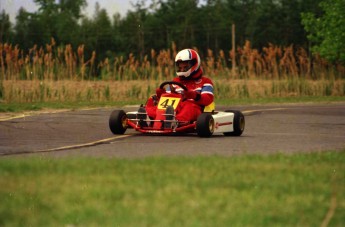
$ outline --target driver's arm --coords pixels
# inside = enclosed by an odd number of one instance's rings
[[[196,90],[189,90],[184,92],[184,98],[187,99],[192,99],[196,102],[195,103],[201,106],[206,106],[212,103],[214,99],[213,90],[213,85],[210,83],[205,83],[202,87]]]
[[[207,106],[211,104],[214,100],[213,88],[213,84],[211,83],[205,83],[202,88],[200,93],[200,97],[198,100],[198,96],[195,100],[196,104],[203,106]]]

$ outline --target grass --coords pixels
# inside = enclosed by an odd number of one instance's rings
[[[85,101],[67,102],[45,102],[23,103],[2,103],[0,106],[0,112],[14,112],[37,111],[47,109],[72,109],[72,110],[84,108],[90,108],[113,107],[122,107],[128,105],[136,105],[145,104],[146,99],[135,100],[121,101],[103,101],[89,102]],[[216,99],[216,105],[235,106],[241,105],[268,104],[273,104],[300,103],[328,103],[345,102],[345,97],[321,96],[306,96],[302,97],[284,97],[250,98],[228,99]]]
[[[254,98],[250,98],[228,99],[224,99],[216,100],[216,104],[219,105],[233,106],[234,105],[252,105],[259,104],[257,105],[263,104],[261,105],[272,104],[282,104],[297,103],[295,104],[302,103],[328,103],[345,102],[345,97],[322,96],[302,96],[300,97],[276,97]]]
[[[18,112],[33,111],[37,111],[45,109],[70,109],[74,110],[75,109],[88,108],[111,107],[119,107],[127,105],[138,105],[138,107],[141,103],[137,100],[129,101],[124,102],[120,101],[116,102],[107,102],[103,101],[97,102],[85,102],[87,101],[81,102],[46,102],[24,103],[15,103],[1,104],[0,107],[0,112]]]
[[[35,110],[47,107],[64,108],[104,106],[117,104],[138,104],[145,103],[147,98],[154,93],[155,89],[161,82],[157,80],[155,81],[147,81],[139,80],[122,82],[118,81],[72,81],[68,80],[52,81],[47,80],[43,81],[38,80],[20,81],[11,81],[7,80],[3,82],[2,96],[0,108],[2,112],[7,111]],[[245,104],[249,103],[251,104],[255,103],[260,104],[264,103],[299,102],[302,100],[314,101],[345,101],[345,80],[321,80],[317,81],[300,79],[282,80],[258,80],[254,79],[244,80],[231,80],[216,78],[214,79],[215,97],[218,103]]]
[[[345,150],[341,152],[328,152],[304,154],[279,154],[267,156],[255,155],[227,157],[212,156],[206,157],[153,157],[141,159],[72,158],[64,159],[54,159],[40,156],[22,158],[14,157],[0,159],[0,196],[1,200],[0,211],[0,226],[7,226],[319,226],[325,219],[326,214],[334,212],[329,222],[329,226],[342,226],[345,218],[345,196],[344,192]]]

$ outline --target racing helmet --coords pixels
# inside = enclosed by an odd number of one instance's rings
[[[200,57],[198,53],[195,50],[191,49],[185,49],[178,52],[175,58],[175,63],[176,73],[181,79],[198,78],[202,75],[202,71],[200,67]]]

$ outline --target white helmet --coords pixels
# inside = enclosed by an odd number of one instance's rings
[[[178,52],[178,53],[175,58],[175,64],[177,76],[184,78],[187,78],[191,76],[192,78],[196,78],[200,76],[201,75],[200,64],[200,58],[198,54],[195,50],[189,49],[185,49]],[[186,67],[182,68],[181,67],[181,63],[188,63]]]

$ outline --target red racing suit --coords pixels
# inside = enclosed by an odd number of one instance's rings
[[[204,107],[209,105],[213,102],[214,98],[213,89],[213,85],[212,81],[208,78],[203,76],[197,79],[185,79],[183,80],[178,77],[174,78],[173,81],[181,83],[186,86],[189,90],[194,90],[200,94],[199,99],[196,100],[190,99],[180,102],[176,110],[176,119],[180,121],[188,121],[188,122],[197,120],[197,118],[202,112]],[[157,106],[154,104],[154,100],[150,97],[146,104],[146,110],[148,115],[151,119],[155,119]],[[173,85],[176,93],[182,93],[183,89],[177,86]],[[167,87],[167,93],[171,92],[169,87]]]

